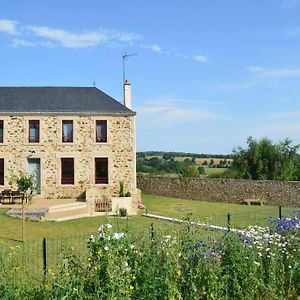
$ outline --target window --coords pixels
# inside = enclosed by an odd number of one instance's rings
[[[108,184],[108,158],[95,158],[95,183],[98,184]]]
[[[61,158],[61,184],[74,184],[74,158]]]
[[[0,185],[4,185],[4,159],[2,158],[0,158]]]
[[[40,124],[39,120],[29,120],[29,143],[39,143],[39,137],[40,133],[39,127],[40,129]]]
[[[71,120],[63,120],[62,123],[62,142],[73,142],[73,121]]]
[[[97,120],[96,123],[96,142],[107,142],[107,121],[105,120]]]
[[[3,143],[4,135],[4,121],[2,120],[0,120],[0,143]]]

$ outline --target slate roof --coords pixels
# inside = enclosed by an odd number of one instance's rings
[[[0,114],[60,114],[107,115],[135,115],[135,113],[111,97],[95,87],[0,87]]]

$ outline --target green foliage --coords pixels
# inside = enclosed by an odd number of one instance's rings
[[[121,181],[119,183],[119,197],[124,197],[124,183],[125,182]]]
[[[201,175],[205,175],[205,168],[203,166],[199,166],[198,169],[198,173]]]
[[[28,190],[32,191],[33,190],[35,186],[34,176],[32,173],[31,175],[20,171],[18,175],[12,175],[12,181],[16,183],[18,190],[23,192],[27,192]]]
[[[292,140],[286,139],[278,144],[274,144],[269,139],[264,138],[259,141],[257,141],[250,136],[247,141],[248,147],[247,149],[239,148],[234,151],[233,161],[231,170],[225,175],[233,175],[239,178],[242,178],[258,180],[298,180],[300,175],[300,160],[297,151],[300,145],[292,146],[291,141]]]
[[[198,228],[194,227],[190,222],[177,231],[173,231],[171,235],[163,236],[154,228],[152,237],[142,236],[119,231],[109,224],[100,225],[98,237],[92,236],[87,244],[88,252],[86,259],[81,261],[72,249],[64,257],[59,271],[53,275],[49,284],[42,285],[27,276],[18,276],[18,266],[13,262],[17,254],[13,249],[12,254],[0,253],[0,299],[122,299],[126,300],[135,299],[149,300],[158,299],[184,299],[188,300],[201,299],[222,299],[226,300],[235,299],[240,300],[249,299],[298,299],[300,295],[299,283],[300,277],[300,244],[299,235],[287,236],[276,235],[269,231],[262,231],[258,228],[245,231],[246,235],[233,233],[221,234],[218,238],[212,237],[199,239]],[[268,234],[268,238],[265,242],[264,234]]]
[[[188,166],[184,166],[179,172],[179,175],[183,177],[197,177],[199,176],[199,172],[197,167],[193,165],[186,165]]]
[[[125,193],[124,188],[124,181],[120,181],[119,184],[119,197],[130,197],[131,195],[131,193],[129,191]]]
[[[126,217],[127,215],[127,209],[125,208],[120,208],[119,211],[119,216],[122,217]]]
[[[148,152],[141,152],[137,153],[137,173],[144,173],[162,175],[169,174],[173,175],[178,174],[176,175],[183,176],[180,174],[184,174],[187,172],[184,169],[188,166],[198,165],[196,159],[199,158],[208,157],[212,157],[212,155],[202,154],[185,153],[169,152]],[[219,158],[223,158],[226,162],[226,158],[230,158],[230,155],[213,155],[213,157]],[[223,165],[218,165],[218,167],[228,168],[228,163]],[[206,159],[202,165],[205,166],[209,164]],[[215,167],[214,160],[210,167]],[[199,174],[196,175],[195,171],[193,176],[198,176]],[[184,160],[179,158],[184,157]]]

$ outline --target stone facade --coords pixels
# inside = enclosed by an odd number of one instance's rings
[[[251,198],[257,198],[268,201],[269,204],[300,207],[300,182],[272,181],[237,180],[228,179],[224,180],[218,179],[205,179],[181,177],[182,178],[176,178],[153,176],[138,176],[137,179],[138,188],[143,192],[157,195],[180,198],[186,199],[210,201],[239,203],[241,201]]]
[[[4,140],[0,147],[0,158],[4,158],[4,168],[5,180],[3,188],[10,188],[10,176],[21,171],[27,171],[28,165],[28,159],[40,159],[41,173],[41,192],[40,197],[47,198],[85,198],[86,189],[97,188],[98,192],[109,197],[118,196],[120,180],[124,182],[126,192],[136,193],[135,150],[135,139],[134,116],[114,116],[60,115],[55,116],[43,114],[44,115],[27,115],[1,116],[1,120],[4,120]],[[74,185],[61,185],[61,158],[74,158]],[[95,184],[95,158],[108,158],[108,184]],[[107,143],[95,143],[95,120],[107,120]],[[40,143],[28,143],[28,134],[29,120],[40,120]],[[73,120],[74,132],[72,143],[62,143],[62,120]]]

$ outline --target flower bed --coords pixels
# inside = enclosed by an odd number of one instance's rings
[[[233,232],[225,234],[219,234],[218,238],[213,237],[200,239],[195,228],[190,224],[181,227],[170,235],[160,235],[153,229],[147,237],[136,236],[129,233],[120,231],[109,224],[100,226],[98,236],[91,236],[88,244],[89,254],[86,261],[80,261],[76,255],[70,254],[65,257],[59,273],[55,274],[48,274],[48,285],[36,286],[23,286],[22,290],[17,286],[9,292],[34,294],[38,291],[40,299],[174,299],[297,299],[300,295],[300,246],[299,211],[291,218],[271,220],[270,228],[250,227],[237,234]],[[5,298],[4,280],[0,287],[0,297]]]

